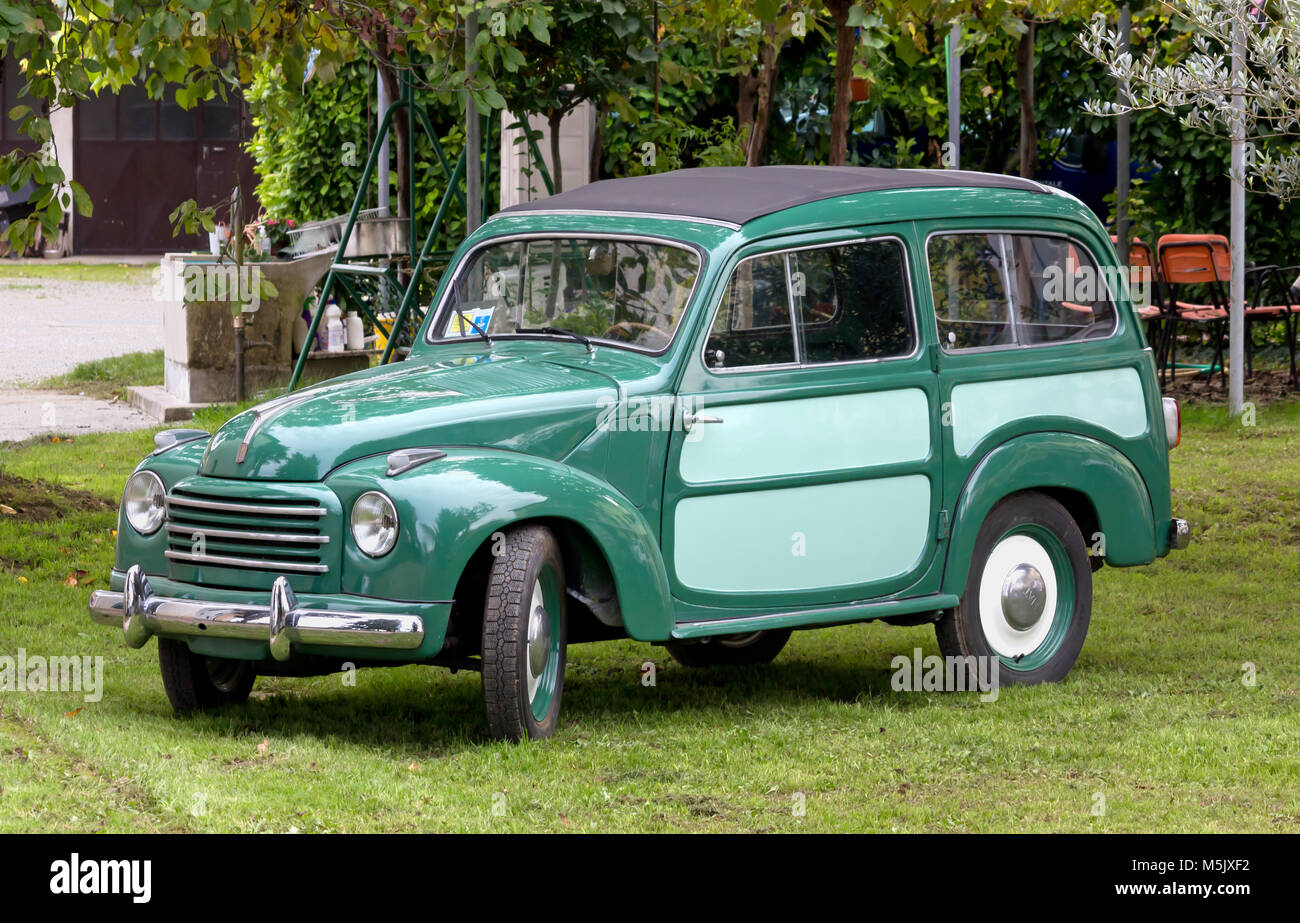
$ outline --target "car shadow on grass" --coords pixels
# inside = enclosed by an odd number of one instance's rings
[[[640,736],[652,729],[707,722],[730,727],[741,715],[751,720],[755,712],[770,710],[775,714],[822,705],[856,707],[867,704],[905,710],[927,707],[930,696],[901,694],[892,690],[889,664],[797,656],[754,667],[687,668],[674,664],[658,666],[654,685],[642,684],[641,661],[628,667],[577,661],[568,669],[560,725],[555,738],[560,743],[577,733]],[[417,667],[362,671],[355,687],[344,687],[337,676],[311,680],[275,680],[268,689],[263,678],[249,703],[198,715],[179,716],[192,730],[232,736],[302,737],[343,741],[368,748],[430,758],[497,744],[487,735],[477,675]],[[645,659],[663,663],[662,651],[657,649]]]

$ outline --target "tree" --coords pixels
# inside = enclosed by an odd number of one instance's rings
[[[510,51],[524,64],[497,84],[502,96],[502,106],[522,118],[531,112],[547,118],[553,191],[558,194],[563,188],[560,143],[560,129],[563,118],[583,102],[594,101],[604,106],[614,96],[624,102],[628,85],[640,66],[656,60],[647,5],[615,0],[572,0],[555,4],[550,13],[550,27],[519,35]]]
[[[845,0],[826,0],[825,5],[831,22],[835,45],[835,56],[828,164],[843,164],[847,161],[852,78],[857,70],[869,71],[870,60],[888,57],[884,52],[891,49],[894,57],[910,68],[919,64],[922,57],[933,53],[943,42],[947,23],[974,19],[978,27],[986,31],[1002,30],[1023,32],[1023,23],[1007,11],[1014,5],[1025,6],[1024,0]],[[1032,37],[1029,43],[1029,78],[1032,82]],[[1032,89],[1028,110],[1032,121]]]
[[[1038,150],[1037,139],[1037,125],[1034,108],[1035,54],[1035,41],[1037,22],[1026,14],[1022,19],[1023,31],[1018,40],[1016,50],[1016,83],[1020,105],[1019,162],[1019,172],[1022,177],[1034,178]]]
[[[1014,18],[1003,16],[1019,35],[1015,56],[1017,72],[1016,81],[1020,104],[1019,172],[1022,177],[1034,178],[1038,157],[1038,132],[1035,103],[1036,38],[1039,26],[1068,15],[1077,4],[1074,0],[1010,0]],[[1110,3],[1105,3],[1106,9],[1113,9]],[[1092,2],[1091,7],[1095,9],[1097,4]]]
[[[498,75],[511,73],[524,63],[511,44],[523,32],[544,37],[552,22],[551,5],[538,0],[516,0],[490,11],[491,21],[471,49],[468,67],[460,25],[465,12],[482,4],[466,2],[451,7],[403,0],[156,0],[144,8],[135,0],[90,0],[57,4],[42,0],[0,0],[0,44],[22,63],[23,93],[36,99],[36,106],[20,106],[8,115],[20,122],[20,130],[44,148],[34,154],[15,151],[0,157],[0,185],[19,187],[33,180],[38,210],[31,219],[13,222],[6,234],[12,248],[28,247],[41,229],[53,236],[66,208],[74,204],[80,214],[91,215],[92,204],[79,184],[69,183],[52,156],[51,114],[101,90],[113,92],[128,84],[141,84],[155,100],[171,89],[182,108],[249,85],[259,64],[274,62],[289,86],[300,86],[312,60],[316,79],[330,79],[340,64],[368,54],[378,63],[394,99],[400,73],[450,98],[465,90],[482,112],[505,104],[495,86]],[[182,202],[173,219],[188,231],[211,226],[212,210]],[[398,182],[405,185],[409,142],[397,120]],[[399,196],[404,209],[409,196]]]
[[[854,26],[861,25],[862,7],[855,6],[851,0],[827,0],[826,7],[830,15],[835,42],[835,56],[830,133],[829,165],[843,165],[846,159],[854,41]],[[850,13],[856,13],[855,22],[850,21]]]
[[[755,38],[755,54],[748,61],[757,61],[758,67],[744,66],[738,74],[737,124],[746,137],[746,165],[759,166],[765,159],[775,96],[780,54],[791,38],[797,33],[802,37],[807,28],[807,13],[790,5],[784,6],[776,0],[764,0],[755,5],[754,13],[760,28],[745,30]]]
[[[795,4],[783,4],[778,0],[761,0],[749,6],[729,0],[698,0],[698,2],[664,5],[661,10],[661,30],[679,42],[706,51],[711,72],[735,79],[735,123],[745,147],[747,165],[755,166],[765,161],[782,51],[792,39],[801,40],[817,27],[815,8],[805,8]],[[692,75],[680,75],[679,79],[689,81]]]
[[[1093,17],[1082,38],[1083,49],[1106,67],[1113,78],[1129,83],[1130,111],[1160,110],[1180,118],[1183,124],[1227,140],[1238,134],[1248,144],[1243,183],[1256,182],[1266,193],[1285,201],[1300,195],[1300,155],[1295,148],[1300,131],[1300,1],[1280,0],[1258,5],[1242,0],[1171,0],[1167,5],[1195,31],[1190,50],[1171,62],[1160,58],[1155,48],[1137,59],[1120,48],[1120,37],[1101,14]],[[1244,104],[1242,111],[1234,110],[1230,55],[1235,31],[1244,40],[1244,71],[1238,89]],[[1117,109],[1110,103],[1094,99],[1087,108],[1095,114],[1113,114]]]

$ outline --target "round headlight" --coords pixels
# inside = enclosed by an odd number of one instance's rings
[[[165,516],[165,491],[163,483],[157,475],[149,471],[138,471],[128,481],[125,488],[123,500],[123,511],[128,522],[134,530],[143,535],[149,535],[157,531],[161,525]]]
[[[389,552],[394,546],[398,532],[398,519],[396,510],[391,500],[381,492],[371,491],[361,495],[353,505],[350,519],[352,535],[358,546],[367,556],[378,557]]]

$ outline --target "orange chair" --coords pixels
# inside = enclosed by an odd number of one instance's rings
[[[1230,274],[1229,244],[1225,236],[1211,234],[1165,234],[1157,241],[1157,255],[1161,278],[1168,289],[1164,337],[1167,362],[1171,375],[1176,368],[1177,329],[1179,325],[1190,325],[1203,333],[1208,331],[1214,343],[1214,358],[1207,371],[1211,379],[1216,369],[1223,375],[1224,343],[1228,318],[1226,285]],[[1199,286],[1209,301],[1197,302],[1179,300],[1176,296],[1177,289],[1191,285]]]
[[[1180,322],[1211,328],[1215,343],[1215,365],[1210,368],[1211,376],[1216,365],[1222,375],[1223,351],[1229,316],[1226,286],[1230,276],[1230,250],[1227,238],[1221,235],[1197,234],[1166,234],[1157,241],[1161,274],[1167,284],[1201,284],[1211,303],[1192,303],[1174,300],[1169,302],[1173,323],[1167,336],[1171,371],[1175,366],[1176,332],[1173,328]],[[1258,323],[1283,322],[1288,347],[1291,384],[1297,385],[1296,354],[1296,329],[1300,324],[1300,306],[1295,305],[1286,273],[1297,271],[1298,267],[1266,266],[1249,266],[1244,273],[1250,295],[1244,306],[1246,361],[1247,371],[1253,374],[1253,328]],[[1281,293],[1280,303],[1266,304],[1261,298],[1267,286]]]

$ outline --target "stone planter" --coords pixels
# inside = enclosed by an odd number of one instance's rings
[[[259,273],[277,288],[275,297],[253,297],[254,310],[244,309],[246,346],[244,360],[245,394],[252,395],[257,391],[287,384],[294,363],[293,331],[306,299],[328,269],[336,251],[330,248],[289,260],[249,263],[239,268],[204,254],[167,254],[163,262],[165,390],[184,404],[228,402],[236,399],[233,316],[232,306],[240,295],[253,296],[258,290]],[[368,356],[360,353],[309,360],[304,380],[331,377],[368,366]]]

